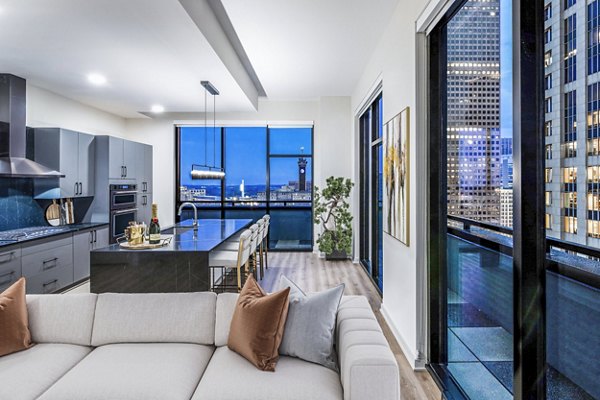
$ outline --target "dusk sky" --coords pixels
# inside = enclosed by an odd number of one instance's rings
[[[244,178],[246,185],[266,185],[267,151],[267,127],[231,127],[225,129],[225,155],[226,185],[239,185]],[[198,164],[221,165],[220,154],[220,129],[217,127],[216,142],[216,157],[212,155],[214,151],[213,132],[212,127],[208,127],[206,137],[204,127],[181,127],[181,184],[187,186],[206,184],[218,184],[218,182],[195,181],[190,178],[190,172],[192,164]],[[312,154],[312,128],[271,128],[270,150],[272,155],[296,154]],[[298,178],[298,156],[290,158],[271,157],[271,185],[282,185]],[[312,164],[310,158],[307,167],[307,181],[311,180]],[[205,137],[207,142],[207,157],[204,153]]]

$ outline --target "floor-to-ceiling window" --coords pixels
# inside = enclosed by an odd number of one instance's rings
[[[433,235],[430,250],[431,340],[430,368],[454,395],[474,399],[600,399],[600,368],[594,355],[600,353],[600,259],[597,143],[599,79],[597,64],[600,1],[528,0],[458,0],[430,35],[432,83],[430,90],[432,158],[430,228]]]
[[[206,127],[202,126],[182,126],[177,128],[177,177],[176,210],[182,202],[193,202],[199,208],[199,218],[246,218],[256,220],[266,213],[272,215],[269,238],[269,248],[275,250],[312,250],[313,240],[312,210],[313,170],[313,126]],[[226,177],[222,180],[198,180],[191,177],[193,165],[209,166],[224,169]],[[187,208],[177,220],[192,218],[192,211]]]
[[[383,150],[382,143],[383,121],[383,103],[381,93],[359,117],[360,153],[360,248],[359,250],[361,262],[380,290],[383,291],[383,223],[382,219],[383,195]]]

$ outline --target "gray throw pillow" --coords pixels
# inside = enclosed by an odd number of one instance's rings
[[[282,341],[279,350],[279,354],[295,357],[311,362],[316,363],[337,371],[337,366],[334,348],[334,338],[338,308],[345,288],[345,284],[317,293],[307,295],[294,283],[284,276],[280,277],[280,290],[289,287],[289,308]]]

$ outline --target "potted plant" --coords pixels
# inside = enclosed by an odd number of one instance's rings
[[[326,259],[331,260],[347,259],[351,252],[352,242],[352,222],[353,218],[349,210],[348,198],[354,185],[350,179],[331,176],[326,181],[327,186],[321,191],[315,186],[315,198],[314,202],[315,224],[322,226],[322,232],[318,236],[317,243],[321,252],[325,253]]]

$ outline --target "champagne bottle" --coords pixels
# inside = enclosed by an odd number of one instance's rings
[[[161,236],[160,233],[161,232],[159,223],[158,222],[157,204],[153,202],[152,207],[152,217],[151,222],[149,228],[149,244],[159,244]]]

